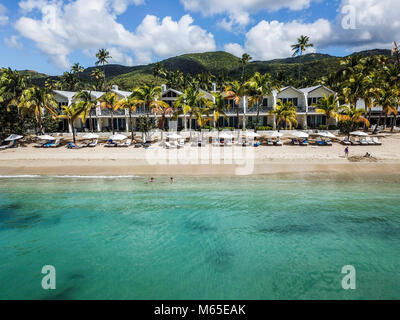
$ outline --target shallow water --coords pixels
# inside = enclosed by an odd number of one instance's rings
[[[0,299],[400,299],[400,286],[400,184],[392,179],[359,179],[330,175],[286,176],[243,178],[178,178],[170,185],[168,178],[157,178],[155,183],[150,185],[145,178],[41,178],[29,177],[0,179]],[[51,292],[41,289],[41,270],[44,265],[54,265],[57,273],[57,289]],[[357,290],[344,291],[341,286],[342,268],[346,265],[353,265],[357,272]]]

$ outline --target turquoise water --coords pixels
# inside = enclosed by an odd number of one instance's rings
[[[314,175],[306,177],[298,176],[280,176],[248,178],[177,178],[175,184],[170,184],[167,178],[157,178],[154,184],[148,183],[146,178],[89,179],[85,178],[0,178],[0,299],[400,299],[400,184],[394,179],[361,179]],[[41,289],[41,270],[44,265],[54,265],[57,273],[57,289],[51,292]],[[357,290],[344,291],[341,286],[342,277],[341,270],[344,265],[353,265],[357,272]]]

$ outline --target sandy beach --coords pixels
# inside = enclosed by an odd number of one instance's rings
[[[197,176],[259,175],[281,173],[308,173],[312,172],[343,173],[391,174],[400,171],[400,134],[381,136],[382,146],[350,146],[350,159],[345,158],[343,145],[335,143],[330,147],[318,147],[310,145],[306,147],[287,145],[281,147],[271,146],[262,146],[258,148],[228,147],[223,148],[208,146],[204,148],[192,147],[188,145],[181,149],[166,150],[160,143],[153,144],[151,148],[147,149],[130,147],[126,148],[106,148],[100,145],[95,148],[88,148],[73,150],[62,147],[55,149],[42,149],[34,148],[33,144],[25,144],[17,149],[9,149],[0,152],[0,176],[27,175],[62,176],[116,176],[133,175],[142,176],[157,175],[180,176],[186,175]],[[368,152],[373,155],[373,159],[366,159],[362,157]]]

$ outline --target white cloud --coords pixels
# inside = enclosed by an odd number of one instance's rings
[[[285,23],[274,21],[269,22],[264,20],[260,22],[247,33],[244,47],[238,44],[230,43],[225,46],[225,50],[235,55],[239,56],[244,52],[248,53],[256,60],[267,60],[279,58],[285,58],[292,55],[291,47],[301,35],[306,35],[310,37],[311,41],[318,47],[319,43],[331,35],[331,26],[328,20],[320,19],[312,23],[304,23],[296,21]],[[308,52],[314,52],[315,48],[310,48]]]
[[[19,37],[15,35],[12,35],[12,36],[8,38],[4,38],[4,41],[7,46],[11,48],[13,48],[22,49],[23,47],[22,43],[19,42]]]
[[[331,39],[327,39],[327,43],[330,44],[350,46],[351,48],[356,50],[376,48],[390,48],[393,41],[400,40],[400,1],[396,0],[342,0],[339,10],[345,6],[351,6],[356,14],[356,29],[342,29],[342,22],[344,15],[339,14],[336,21],[335,30]]]
[[[229,20],[225,18],[218,24],[227,30],[231,30],[233,25],[237,25],[243,27],[249,24],[250,20],[250,14],[258,12],[262,10],[275,11],[285,8],[292,10],[300,10],[308,8],[312,0],[235,0],[181,0],[186,10],[193,12],[200,12],[204,15],[207,16],[219,14],[228,14]]]
[[[7,8],[1,4],[0,5],[0,26],[2,26],[7,25],[9,21],[9,17],[5,14],[7,14]]]
[[[193,24],[193,19],[188,15],[183,16],[179,21],[173,21],[169,16],[161,20],[148,14],[134,32],[129,31],[121,24],[117,22],[118,15],[123,14],[130,4],[142,5],[144,0],[77,0],[66,3],[60,0],[23,0],[19,4],[25,15],[16,22],[15,26],[22,36],[35,42],[42,52],[47,55],[50,61],[60,68],[67,68],[71,65],[68,57],[70,53],[76,50],[82,50],[86,52],[103,47],[108,48],[113,58],[113,62],[123,63],[133,65],[133,59],[128,54],[135,54],[135,63],[144,63],[151,62],[154,55],[161,57],[166,57],[176,54],[191,52],[215,51],[215,42],[212,34]],[[39,18],[30,12],[39,13]]]

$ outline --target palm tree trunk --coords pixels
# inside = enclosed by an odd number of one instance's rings
[[[71,130],[72,128],[73,139],[73,143],[76,144],[75,130],[74,125],[72,120],[70,120]]]
[[[256,134],[258,130],[259,119],[260,111],[260,105],[258,102],[257,111],[256,122],[255,129]]]
[[[393,132],[395,127],[396,127],[397,121],[397,114],[394,114],[393,122],[392,125],[391,132]]]
[[[239,114],[240,102],[237,106],[237,121],[238,121],[237,125],[237,129],[240,129],[240,123]]]
[[[131,130],[131,139],[133,142],[134,138],[133,126],[132,119],[132,113],[130,107],[129,109],[129,123]]]
[[[379,127],[381,122],[381,119],[383,115],[383,110],[382,110],[379,116],[377,124],[377,127]]]
[[[111,109],[111,120],[112,132],[113,136],[115,134],[114,127],[114,120],[113,122],[114,118],[114,111],[115,110]]]
[[[89,114],[90,124],[90,129],[93,134],[94,129],[93,126],[93,122],[91,113],[91,109]]]

